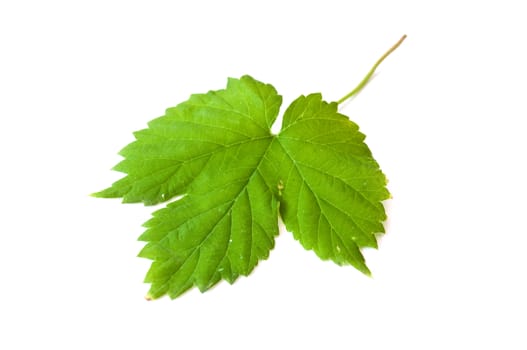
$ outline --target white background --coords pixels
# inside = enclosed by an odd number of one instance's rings
[[[526,166],[527,28],[523,1],[264,1],[189,1],[185,2],[131,1],[1,1],[0,6],[0,171],[1,226],[0,281],[0,348],[5,349],[211,349],[477,349],[527,349]],[[133,138],[131,133],[193,93],[223,88],[227,78],[249,74],[278,88],[286,104],[301,94],[321,91],[327,100],[337,100],[353,88],[380,55],[404,34],[409,35],[405,43],[382,64],[373,80],[361,94],[340,109],[360,125],[368,143],[388,177],[393,199],[386,203],[389,219],[379,250],[365,251],[374,278],[367,278],[351,268],[320,261],[312,252],[305,252],[283,228],[269,259],[261,264],[249,278],[240,278],[233,286],[224,283],[204,294],[193,291],[172,302],[167,298],[148,303],[143,298],[149,287],[141,282],[150,262],[136,257],[143,244],[136,241],[153,208],[88,197],[122,176],[109,170],[120,158],[116,153]]]

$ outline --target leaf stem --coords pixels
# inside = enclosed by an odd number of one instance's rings
[[[400,46],[402,42],[406,39],[407,35],[403,35],[396,44],[391,47],[384,55],[380,57],[360,83],[349,93],[337,101],[337,105],[342,103],[362,90],[369,81],[372,76],[377,68],[384,60],[387,57]]]

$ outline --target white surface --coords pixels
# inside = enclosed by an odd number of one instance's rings
[[[184,2],[88,1],[5,1],[0,4],[0,135],[2,217],[0,267],[0,349],[148,349],[161,348],[276,349],[280,348],[357,349],[527,349],[527,314],[525,201],[526,189],[525,91],[527,82],[524,7],[520,1],[442,1],[430,6],[421,1],[343,2],[325,1],[270,1],[260,2],[200,1]],[[313,253],[304,251],[283,229],[269,260],[262,262],[252,275],[231,286],[224,282],[208,293],[191,292],[176,300],[144,301],[148,286],[141,283],[150,262],[135,257],[142,245],[136,239],[153,209],[88,197],[121,176],[108,170],[120,159],[115,153],[133,138],[131,133],[193,93],[223,88],[227,77],[248,74],[274,85],[287,103],[301,94],[321,91],[328,100],[337,100],[355,86],[377,58],[406,32],[408,39],[380,68],[376,77],[360,95],[342,108],[368,135],[367,141],[388,177],[393,198],[388,204],[389,223],[379,250],[365,252],[374,277],[370,280],[351,269],[319,261]]]

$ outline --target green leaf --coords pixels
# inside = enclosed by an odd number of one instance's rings
[[[301,96],[290,105],[284,115],[280,134],[274,135],[269,131],[278,114],[282,99],[273,87],[245,76],[240,79],[229,79],[227,89],[191,96],[189,100],[167,110],[165,115],[150,122],[148,128],[135,133],[136,141],[125,147],[120,153],[124,158],[114,169],[127,174],[109,188],[93,195],[108,198],[120,197],[125,202],[140,202],[149,205],[167,201],[177,196],[184,196],[152,214],[153,218],[145,223],[146,231],[139,239],[147,243],[139,255],[153,261],[145,281],[151,284],[148,298],[157,298],[167,294],[173,299],[194,286],[204,292],[223,279],[232,284],[239,276],[247,276],[260,261],[268,257],[278,231],[278,212],[287,228],[306,249],[312,250],[323,260],[329,259],[340,265],[350,264],[366,274],[370,274],[361,252],[364,247],[377,247],[376,234],[384,232],[383,222],[386,218],[382,202],[389,197],[385,177],[371,154],[357,125],[337,111],[337,103],[324,102],[320,94]]]

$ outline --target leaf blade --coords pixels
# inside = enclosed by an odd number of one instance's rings
[[[337,112],[335,103],[324,102],[320,94],[313,94],[308,96],[302,96],[293,102],[284,114],[282,130],[278,135],[279,144],[287,156],[282,162],[281,167],[288,169],[283,192],[283,204],[280,208],[282,217],[287,228],[306,249],[313,250],[321,259],[330,259],[339,265],[345,263],[350,264],[366,274],[371,274],[359,249],[365,247],[377,247],[376,233],[384,232],[383,221],[387,219],[382,202],[390,196],[386,188],[386,179],[380,170],[356,125],[347,118]]]
[[[232,283],[242,276],[247,276],[261,260],[267,259],[278,233],[277,214],[281,215],[286,227],[305,248],[314,251],[322,260],[331,260],[340,265],[350,264],[365,274],[371,275],[360,249],[367,247],[377,248],[376,234],[384,232],[383,222],[386,216],[382,202],[389,197],[385,177],[364,141],[365,137],[356,124],[337,111],[337,104],[324,102],[320,93],[297,98],[285,111],[281,132],[273,136],[270,129],[278,114],[281,98],[273,87],[245,76],[239,79],[229,79],[226,89],[191,95],[189,100],[167,110],[165,115],[149,122],[147,128],[134,133],[136,139],[119,152],[125,158],[113,169],[127,174],[109,188],[93,195],[100,197],[122,197],[124,202],[141,202],[147,205],[157,204],[179,195],[183,197],[156,212],[144,225],[146,229],[139,239],[146,243],[138,256],[153,260],[144,282],[152,284],[147,298],[152,299],[167,295],[174,299],[195,286],[203,292],[213,287],[222,279]]]
[[[174,298],[187,290],[188,284],[196,286],[203,292],[215,285],[221,278],[232,283],[240,276],[246,276],[255,268],[259,261],[268,258],[270,250],[274,247],[274,237],[278,234],[277,217],[277,200],[269,190],[258,170],[262,159],[272,141],[271,136],[265,142],[257,141],[260,147],[243,148],[239,150],[229,149],[226,155],[218,155],[208,164],[209,169],[219,169],[212,178],[207,168],[198,178],[190,194],[155,213],[154,218],[145,223],[147,231],[139,238],[148,242],[139,256],[154,260],[147,281],[152,284],[150,294],[152,298],[157,298],[162,291]],[[231,164],[239,155],[243,160],[243,166]],[[171,273],[164,273],[168,269]]]
[[[265,138],[270,136],[270,126],[277,117],[282,98],[271,85],[260,83],[248,75],[238,79],[229,78],[227,89],[192,95],[187,101],[166,110],[165,115],[150,121],[147,128],[134,133],[136,140],[118,152],[125,158],[113,169],[125,173],[125,177],[117,181],[109,188],[92,195],[96,197],[107,198],[122,198],[125,203],[143,202],[146,206],[160,203],[187,192],[195,179],[201,172],[208,159],[216,153],[221,153],[227,147],[235,147],[239,144],[249,142],[255,138]]]

